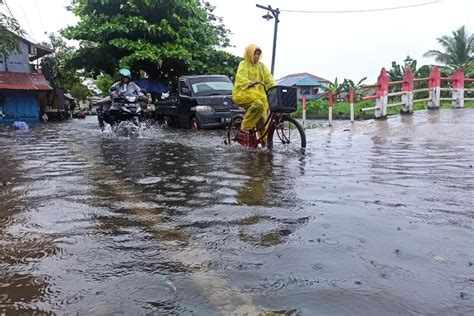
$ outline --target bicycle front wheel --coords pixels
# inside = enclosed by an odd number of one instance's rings
[[[304,150],[306,147],[306,136],[303,128],[299,122],[295,119],[289,116],[284,116],[276,118],[275,124],[271,124],[269,128],[268,135],[268,148],[276,150],[280,149],[291,150]]]

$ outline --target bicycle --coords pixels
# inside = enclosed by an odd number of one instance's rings
[[[304,129],[298,121],[289,115],[297,109],[297,95],[296,88],[278,85],[269,89],[265,89],[270,110],[270,112],[266,121],[261,129],[254,128],[248,133],[241,132],[241,124],[245,114],[245,110],[240,108],[236,110],[232,110],[232,118],[226,130],[226,139],[225,143],[229,145],[235,143],[242,145],[249,148],[257,148],[259,144],[265,148],[265,140],[267,138],[266,147],[271,150],[277,147],[291,148],[304,151],[306,147],[306,137]],[[256,84],[261,84],[265,87],[262,82]]]

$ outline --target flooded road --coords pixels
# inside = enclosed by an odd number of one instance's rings
[[[464,109],[416,113],[412,116],[394,116],[387,120],[337,124],[332,128],[315,128],[307,131],[308,155],[284,152],[248,151],[242,148],[222,146],[223,131],[208,131],[191,134],[187,131],[150,129],[137,139],[119,138],[100,132],[95,117],[69,122],[36,126],[27,133],[18,133],[0,126],[0,314],[49,314],[122,315],[155,314],[213,315],[227,314],[238,315],[388,315],[449,314],[472,315],[474,311],[474,110]]]

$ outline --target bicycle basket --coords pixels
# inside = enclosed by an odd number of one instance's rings
[[[297,111],[297,90],[295,87],[285,86],[277,86],[279,85],[273,87],[268,90],[268,99],[270,110],[277,113],[289,113]]]

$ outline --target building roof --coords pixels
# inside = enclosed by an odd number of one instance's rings
[[[8,30],[8,32],[12,33],[18,37],[23,41],[29,45],[29,48],[33,46],[34,50],[30,49],[28,56],[29,56],[29,61],[31,62],[44,56],[50,54],[54,53],[54,50],[39,44],[34,41],[30,35],[25,32],[24,34],[20,35],[14,32]]]
[[[330,81],[326,79],[317,76],[305,72],[303,73],[290,74],[278,80],[278,84],[280,85],[293,86],[319,86],[323,83],[329,83]]]
[[[43,91],[52,90],[42,73],[26,73],[8,72],[0,71],[0,89],[11,90],[26,90]]]
[[[26,35],[20,36],[21,39],[30,45],[30,46],[35,48],[35,51],[30,50],[29,55],[29,60],[30,62],[40,58],[46,55],[54,53],[54,50],[36,43],[29,35],[25,34]]]

